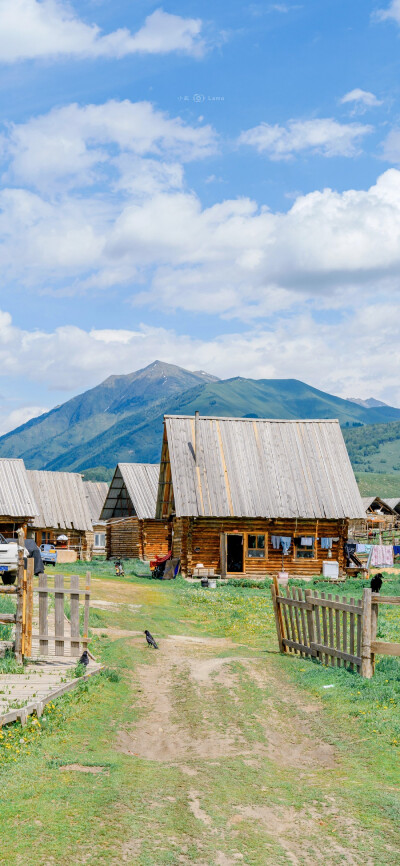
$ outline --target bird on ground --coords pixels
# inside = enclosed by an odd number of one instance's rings
[[[379,574],[374,575],[371,580],[371,588],[372,592],[377,593],[379,593],[383,582],[383,576],[381,573],[377,573]]]
[[[154,647],[152,648],[158,649],[158,646],[156,642],[150,632],[146,629],[144,633],[145,633],[146,638],[148,645]]]
[[[85,667],[88,666],[90,659],[89,660],[89,655],[87,650],[84,650],[79,660],[79,664],[81,664],[85,666]]]

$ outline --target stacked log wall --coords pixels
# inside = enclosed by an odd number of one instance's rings
[[[343,545],[348,535],[348,521],[308,520],[276,520],[233,518],[180,518],[174,520],[174,537],[173,554],[181,559],[182,572],[190,576],[197,563],[201,563],[207,568],[213,568],[217,574],[221,572],[220,551],[220,537],[222,533],[255,534],[266,534],[266,556],[261,558],[246,557],[246,546],[244,538],[244,574],[258,576],[280,572],[282,565],[282,551],[273,549],[270,535],[291,536],[292,540],[289,554],[284,557],[284,569],[291,574],[312,575],[321,573],[323,561],[329,559],[328,550],[322,549],[320,540],[315,544],[314,558],[295,558],[294,537],[310,536],[320,539],[324,537],[339,538],[332,546],[332,560],[339,561],[339,570],[342,571],[345,565]]]
[[[158,555],[166,555],[168,551],[168,523],[164,520],[141,520],[135,516],[111,521],[106,526],[106,552],[107,558],[117,557],[128,558],[136,558],[148,561]]]
[[[145,561],[149,561],[156,556],[165,556],[169,550],[169,528],[166,520],[153,520],[150,519],[141,521],[141,557]]]
[[[141,554],[141,532],[139,519],[135,516],[119,520],[111,521],[107,524],[106,533],[106,554],[108,559],[113,557],[134,558],[140,558]]]

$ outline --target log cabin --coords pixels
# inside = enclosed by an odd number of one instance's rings
[[[36,544],[49,543],[54,544],[59,552],[58,561],[74,561],[74,559],[91,560],[93,545],[93,527],[83,480],[80,474],[76,473],[41,470],[28,470],[28,476],[38,507],[38,513],[31,522],[35,535]],[[60,536],[65,536],[67,540],[63,542],[56,542]]]
[[[106,522],[100,519],[100,515],[109,490],[109,486],[107,482],[99,481],[84,481],[83,484],[88,503],[89,511],[92,523],[93,533],[93,547],[92,556],[105,556],[106,550]]]
[[[23,459],[13,458],[0,458],[0,533],[6,538],[17,538],[18,529],[23,528],[26,536],[28,527],[38,513],[38,507]]]
[[[196,416],[165,416],[156,516],[158,520],[169,521],[171,545],[174,557],[180,557],[182,574],[190,577],[199,565],[224,577],[231,575],[265,575],[285,571],[293,575],[313,575],[322,573],[324,561],[337,562],[340,573],[345,565],[343,546],[348,536],[348,520],[363,517],[364,511],[356,481],[338,421],[334,420],[289,421],[235,418],[202,417]]]
[[[155,519],[159,472],[159,464],[119,463],[115,470],[100,517],[107,522],[106,535],[106,558],[136,558],[147,561],[158,555],[165,555],[168,551],[168,521]]]

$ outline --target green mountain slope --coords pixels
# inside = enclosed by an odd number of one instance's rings
[[[344,435],[350,458],[355,469],[361,473],[374,473],[397,474],[400,487],[400,422],[392,422],[387,424],[377,424],[344,431]]]
[[[158,415],[174,396],[196,385],[214,381],[216,377],[202,372],[192,373],[176,366],[157,361],[146,368],[124,376],[112,376],[96,387],[74,398],[45,414],[30,421],[0,438],[0,457],[23,457],[28,468],[61,468],[59,461],[69,469],[68,454],[77,450],[81,455],[79,465],[84,462],[85,449],[90,450],[89,444],[108,430],[112,440],[121,423],[128,419],[128,428],[142,422],[152,412]]]
[[[173,365],[155,362],[149,367],[127,376],[113,376],[98,386],[0,438],[0,456],[22,456],[28,467],[80,471],[100,466],[102,472],[115,466],[118,461],[154,462],[159,459],[164,414],[193,414],[197,410],[204,415],[276,418],[338,418],[343,427],[353,460],[359,460],[368,431],[378,430],[382,439],[387,428],[392,428],[400,443],[400,410],[387,406],[368,408],[328,394],[297,380],[256,380],[237,378],[222,381],[204,373],[191,373]],[[362,473],[366,469],[363,456],[357,467]],[[382,466],[381,471],[392,472],[390,463]],[[389,438],[385,440],[380,447],[388,447]]]

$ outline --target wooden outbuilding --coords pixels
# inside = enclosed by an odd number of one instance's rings
[[[106,538],[106,547],[107,557],[139,558],[147,561],[158,555],[165,555],[168,551],[168,521],[155,519],[159,472],[159,464],[118,463],[100,517],[107,521]]]
[[[165,416],[156,518],[169,522],[173,556],[181,559],[182,572],[190,577],[198,564],[221,575],[264,575],[278,572],[283,567],[290,574],[321,574],[324,561],[337,561],[341,572],[345,564],[343,545],[347,539],[349,519],[363,517],[364,509],[338,420],[291,421],[202,417],[196,416]]]
[[[83,480],[80,474],[75,473],[38,470],[28,470],[28,476],[38,507],[38,514],[34,518],[31,524],[34,530],[37,544],[48,543],[54,544],[60,551],[59,561],[71,561],[75,558],[86,560],[91,559],[93,547],[93,527]],[[61,555],[64,550],[71,551],[70,555]],[[57,541],[61,536],[65,536],[66,541]]]
[[[106,522],[100,519],[100,515],[109,490],[109,486],[107,482],[97,481],[84,481],[83,483],[85,492],[88,502],[93,531],[93,547],[92,556],[104,556],[106,552]]]
[[[0,533],[7,538],[16,538],[18,529],[23,528],[26,536],[28,526],[39,511],[23,459],[11,458],[0,458]]]

